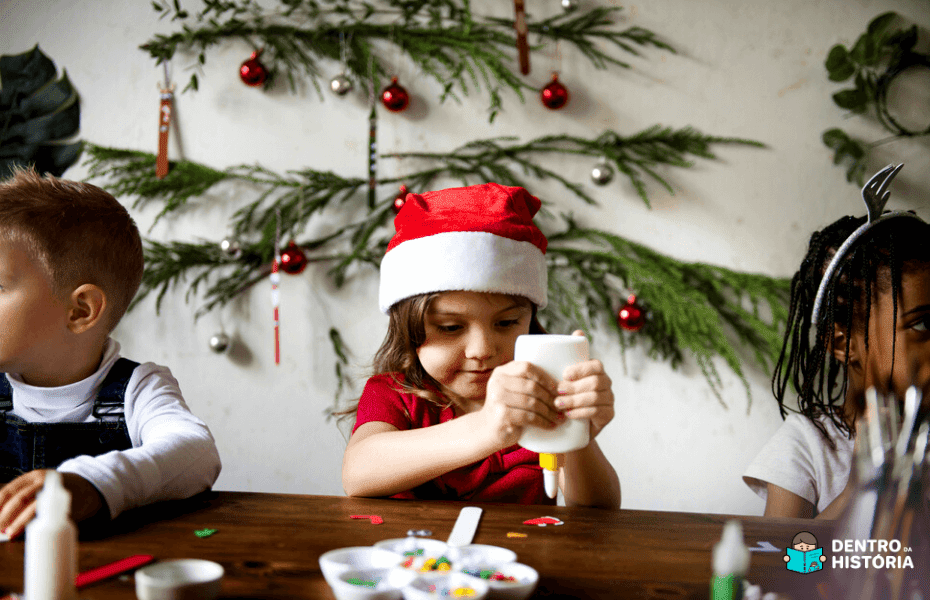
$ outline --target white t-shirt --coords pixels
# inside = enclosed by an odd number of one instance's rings
[[[133,448],[123,451],[113,451],[97,456],[78,456],[62,463],[56,470],[77,474],[92,483],[106,500],[112,518],[127,509],[163,500],[183,499],[210,488],[218,477],[221,465],[214,439],[206,425],[191,413],[183,399],[177,381],[166,367],[147,362],[139,365],[133,372],[125,392],[124,413]],[[95,422],[92,412],[93,401],[104,378],[119,357],[120,345],[114,340],[108,339],[100,366],[96,372],[84,380],[61,387],[38,387],[25,384],[17,374],[6,374],[12,390],[12,413],[29,422]]]
[[[831,449],[821,433],[811,420],[802,415],[791,413],[769,442],[765,445],[742,476],[747,485],[763,499],[767,499],[767,483],[772,483],[811,502],[819,514],[843,491],[848,481],[854,448],[854,439],[849,439],[827,416],[820,419],[830,437],[836,444],[836,449]]]

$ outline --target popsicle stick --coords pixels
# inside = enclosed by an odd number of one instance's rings
[[[483,510],[478,507],[466,507],[462,508],[447,542],[450,546],[463,546],[471,543],[475,535]]]
[[[527,40],[528,28],[526,23],[525,8],[524,0],[514,0],[515,10],[515,27],[517,35],[517,47],[519,58],[520,70],[523,75],[528,75],[530,71],[529,46]]]

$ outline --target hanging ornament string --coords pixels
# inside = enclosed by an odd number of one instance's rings
[[[348,70],[347,61],[347,44],[344,32],[340,32],[340,51],[341,71],[336,77],[331,80],[330,85],[332,91],[339,96],[343,96],[349,93],[353,88],[352,81],[348,78],[346,74]]]
[[[274,247],[274,256],[270,278],[272,289],[271,300],[272,298],[274,330],[274,344],[275,364],[280,365],[280,345],[279,322],[279,306],[280,302],[279,295],[278,286],[280,282],[279,268],[280,256],[280,210],[276,209],[276,221]]]
[[[369,55],[369,101],[370,105],[369,124],[369,128],[368,193],[368,206],[369,210],[373,210],[376,204],[377,166],[377,118],[375,94],[375,82],[373,68],[373,55]]]
[[[528,28],[526,21],[525,8],[524,0],[514,0],[515,12],[515,22],[514,26],[517,34],[517,47],[519,58],[520,70],[523,75],[528,75],[530,71],[529,45],[527,40]]]
[[[168,173],[169,168],[168,157],[168,139],[171,120],[174,85],[170,80],[167,60],[163,64],[165,78],[163,87],[160,90],[159,124],[158,151],[156,162],[156,179],[163,179]]]

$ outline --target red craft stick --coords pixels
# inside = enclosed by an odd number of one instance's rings
[[[153,561],[154,557],[151,555],[134,555],[97,568],[89,570],[76,576],[75,581],[76,588],[81,588],[105,579],[110,578],[145,565]]]

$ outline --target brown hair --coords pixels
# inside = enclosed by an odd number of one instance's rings
[[[416,350],[426,342],[425,322],[430,303],[443,292],[436,292],[413,296],[397,302],[389,308],[388,315],[390,320],[385,338],[374,357],[371,375],[390,374],[398,388],[403,392],[416,395],[441,408],[445,408],[451,405],[451,401],[443,398],[439,391],[441,386],[422,367]],[[514,295],[506,295],[510,299],[530,307],[532,311],[529,329],[529,334],[542,334],[547,333],[537,319],[537,306],[525,297]],[[358,406],[357,398],[350,409],[332,413],[341,417],[356,414]]]
[[[20,243],[29,256],[46,272],[54,292],[63,297],[81,285],[89,283],[98,286],[104,293],[109,307],[104,322],[108,332],[115,327],[129,306],[141,282],[144,262],[141,238],[134,222],[125,208],[109,193],[91,184],[61,179],[49,175],[42,177],[32,168],[14,170],[12,177],[0,183],[0,234],[9,241]]]
[[[792,542],[792,547],[800,543],[817,546],[817,541],[815,536],[810,532],[806,531],[802,531],[795,535]]]

